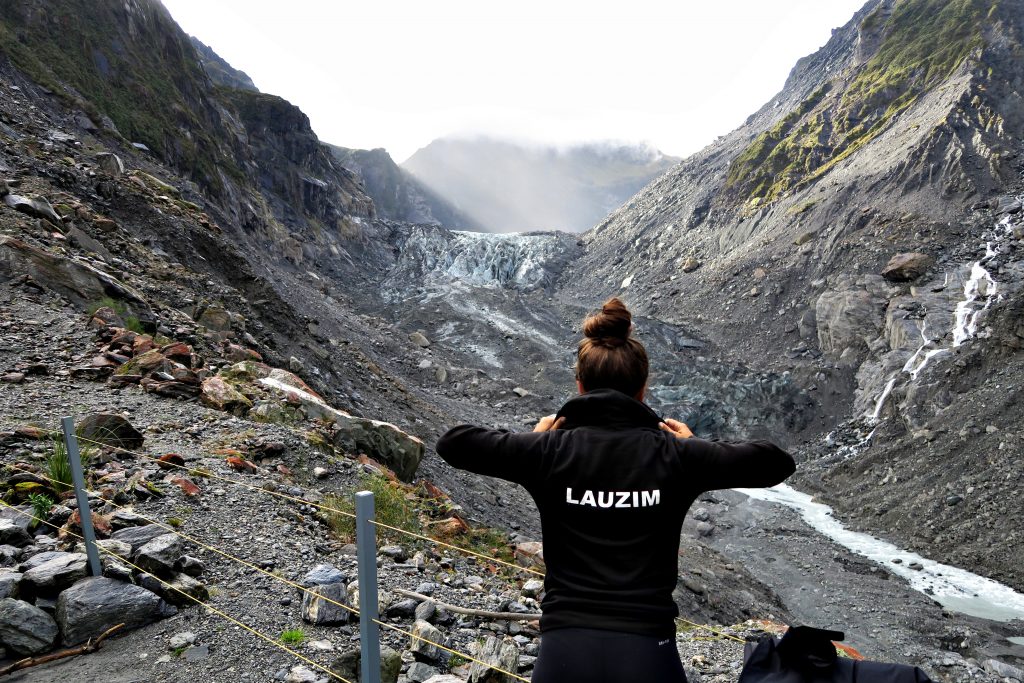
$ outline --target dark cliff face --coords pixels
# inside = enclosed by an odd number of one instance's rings
[[[247,73],[234,68],[222,58],[209,46],[192,36],[190,39],[203,67],[212,82],[220,86],[253,91],[259,91]]]
[[[266,255],[298,262],[328,249],[327,244],[361,238],[359,227],[351,218],[373,216],[372,201],[364,193],[352,174],[333,161],[311,129],[306,115],[286,101],[251,90],[220,86],[211,81],[193,44],[157,0],[132,0],[126,3],[103,0],[96,2],[37,0],[30,2],[5,2],[0,24],[0,46],[13,65],[89,115],[97,128],[126,142],[143,142],[157,159],[196,183],[210,203],[209,212],[229,229],[240,228],[260,241],[250,246]]]
[[[439,224],[451,228],[474,230],[480,227],[477,223],[417,180],[409,173],[398,166],[384,149],[362,150],[329,145],[330,151],[342,166],[355,172],[361,179],[366,192],[373,200],[378,213],[382,218],[413,223]]]

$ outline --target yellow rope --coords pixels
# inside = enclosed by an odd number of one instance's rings
[[[531,568],[525,567],[483,554],[472,550],[376,521],[371,521],[374,525],[399,533],[445,547],[520,571],[525,571],[543,577],[544,573]],[[340,514],[352,518],[356,518],[354,514],[315,502],[309,501],[223,477],[204,472],[212,478],[245,487],[257,491],[302,504],[311,506],[324,511]],[[158,458],[119,447],[81,437],[77,437],[79,441],[113,449],[133,456],[140,457],[169,466],[190,471],[191,468],[171,462],[162,461]]]
[[[730,639],[742,643],[746,643],[745,640],[736,636],[709,626],[695,623],[686,619],[681,617],[677,617],[677,620],[695,628],[708,631],[722,637]]]
[[[328,674],[344,683],[353,683],[329,669],[304,656],[280,643],[275,639],[249,626],[207,603],[183,591],[160,578],[150,574],[155,579],[168,588],[177,592],[214,613],[224,618],[284,651]],[[1,500],[0,505],[51,527],[60,531],[61,528],[37,517],[14,507]],[[126,559],[103,547],[95,546],[100,550],[108,554],[127,565],[141,572],[149,574],[145,570]],[[83,537],[70,531],[65,530],[69,535],[84,541]]]
[[[269,577],[349,611],[356,615],[360,612],[352,607],[328,598],[283,577],[277,575],[249,562],[192,537],[172,527],[133,511],[139,517],[154,525],[163,529],[209,551],[219,554],[226,558],[255,570]],[[60,483],[48,477],[20,468],[15,465],[9,465],[14,469],[43,479],[52,483]],[[105,498],[104,502],[121,510],[128,510],[130,509]]]

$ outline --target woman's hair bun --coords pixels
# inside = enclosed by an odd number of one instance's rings
[[[612,341],[622,344],[629,337],[631,326],[631,314],[622,301],[615,296],[604,303],[601,312],[591,315],[583,323],[583,334],[589,339]]]

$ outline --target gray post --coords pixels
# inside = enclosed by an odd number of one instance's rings
[[[70,464],[87,555],[91,574],[95,576],[102,576],[102,570],[97,549],[95,543],[95,536],[88,499],[78,442],[74,430],[74,420],[71,416],[62,418],[62,425],[67,457]]]
[[[359,491],[355,495],[360,624],[361,662],[361,683],[381,683],[381,667],[379,627],[375,620],[379,618],[378,612],[377,555],[375,526],[372,522],[375,517],[375,507],[374,494],[369,491]]]

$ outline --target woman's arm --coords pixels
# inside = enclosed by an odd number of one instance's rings
[[[695,438],[677,439],[677,445],[684,468],[691,470],[697,483],[705,490],[732,488],[756,488],[772,486],[782,482],[795,472],[795,461],[789,453],[772,443],[764,440],[756,440],[744,442],[712,441]]]
[[[470,425],[460,425],[450,430],[440,438],[435,447],[437,454],[449,464],[457,468],[524,484],[534,481],[539,477],[542,459],[552,440],[549,430],[520,433],[491,429]]]

